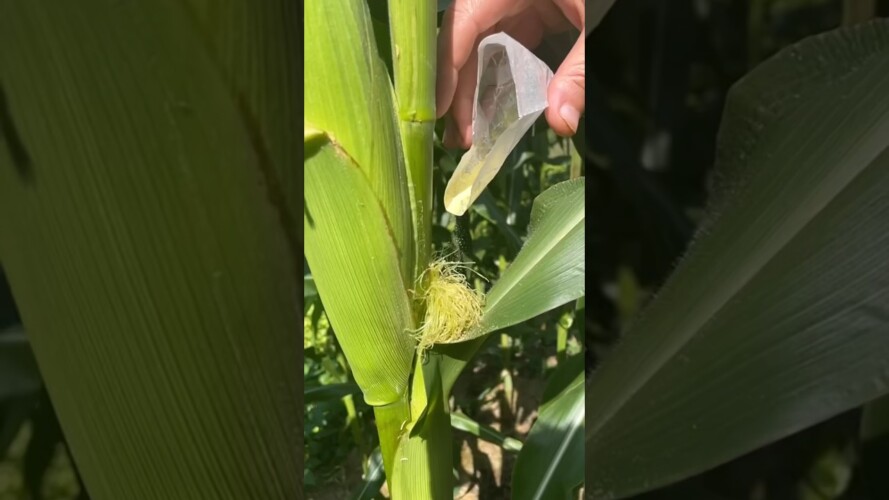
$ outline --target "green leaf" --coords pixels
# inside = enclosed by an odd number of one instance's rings
[[[452,427],[470,434],[484,440],[498,445],[508,451],[517,452],[522,449],[522,442],[514,438],[503,435],[495,429],[480,424],[469,417],[462,413],[451,413],[450,418]]]
[[[265,174],[270,188],[280,200],[286,224],[291,225],[291,237],[296,237],[296,233],[303,189],[298,157],[300,149],[296,137],[300,129],[297,85],[299,64],[295,63],[302,56],[298,12],[298,4],[290,0],[188,0],[197,21],[197,26],[213,58],[220,70],[251,132],[251,139],[261,151],[267,162]]]
[[[368,180],[371,190],[382,207],[395,243],[404,281],[412,285],[414,277],[412,220],[406,168],[402,157],[400,137],[396,122],[391,83],[377,49],[370,15],[365,0],[349,0],[339,1],[311,0],[305,3],[304,43],[305,67],[312,69],[305,74],[304,105],[304,121],[310,127],[324,131],[349,153]]]
[[[719,135],[716,192],[708,220],[671,278],[594,375],[587,387],[587,491],[595,498],[623,497],[696,474],[889,392],[889,200],[889,32],[889,22],[884,20],[807,39],[756,68],[731,89]]]
[[[379,447],[377,447],[368,459],[367,470],[362,483],[351,496],[352,500],[374,500],[380,497],[380,490],[386,478],[383,466],[383,460]]]
[[[0,148],[0,256],[34,353],[66,438],[92,497],[131,500],[212,496],[222,500],[253,498],[292,498],[301,491],[302,391],[300,375],[299,252],[288,239],[266,185],[260,157],[238,105],[180,1],[126,2],[86,0],[79,2],[0,2],[0,46],[17,48],[0,51],[0,74],[12,122],[30,159],[30,173],[22,176],[4,146]]]
[[[554,185],[536,198],[532,209],[528,240],[518,254],[514,262],[506,269],[487,295],[485,307],[480,324],[469,337],[477,337],[525,321],[551,309],[576,299],[584,294],[584,178],[579,178]]]
[[[341,383],[339,384],[332,384],[309,387],[306,388],[304,394],[304,404],[306,405],[326,401],[338,399],[348,395],[352,395],[360,393],[360,389],[356,384],[348,383]]]
[[[307,152],[304,177],[305,187],[305,253],[331,325],[368,404],[376,406],[394,403],[406,392],[414,350],[414,342],[409,332],[413,329],[410,300],[399,270],[398,254],[382,209],[362,172],[346,152],[333,142],[326,142],[316,150]]]
[[[584,437],[584,375],[581,364],[581,370],[567,387],[551,400],[540,407],[540,414],[533,427],[517,460],[513,474],[512,498],[516,500],[529,499],[542,500],[571,499],[573,490],[583,483],[584,475],[583,459]]]

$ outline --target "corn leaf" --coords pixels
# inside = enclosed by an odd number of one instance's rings
[[[528,239],[516,258],[503,273],[486,296],[486,303],[480,325],[470,336],[478,336],[522,322],[558,306],[576,299],[584,294],[584,178],[559,183],[538,196],[533,205]]]
[[[380,491],[385,480],[385,473],[383,467],[383,462],[381,452],[377,447],[368,459],[367,464],[367,472],[361,485],[352,493],[351,500],[374,500],[380,497]]]
[[[92,498],[104,499],[212,498],[238,500],[246,498],[299,499],[303,474],[299,473],[302,418],[300,391],[299,253],[288,240],[266,187],[260,157],[243,116],[182,5],[176,1],[132,2],[85,0],[77,3],[44,1],[0,2],[0,47],[0,70],[8,117],[20,141],[17,148],[0,147],[0,255],[32,347],[74,457]]]
[[[257,142],[268,162],[266,174],[270,186],[286,208],[285,222],[295,234],[302,203],[302,177],[298,159],[299,142],[295,139],[299,131],[297,93],[299,47],[298,32],[298,3],[291,0],[185,0],[191,8],[199,30],[211,55],[217,64],[241,112],[246,116],[251,128],[251,140]]]
[[[453,428],[470,434],[486,441],[496,444],[505,450],[513,452],[519,452],[522,448],[522,442],[514,438],[502,434],[496,430],[487,426],[482,425],[464,414],[460,413],[450,413],[451,425]]]
[[[584,439],[584,374],[581,365],[580,370],[569,385],[549,401],[541,406],[539,415],[518,457],[513,475],[512,498],[516,500],[529,499],[542,500],[571,499],[573,490],[583,483],[584,475],[583,459]]]
[[[394,241],[404,282],[412,286],[414,277],[414,254],[412,220],[406,168],[401,153],[401,146],[394,108],[391,82],[377,50],[370,16],[365,0],[326,1],[311,0],[305,3],[304,55],[306,68],[304,98],[306,124],[331,136],[355,161],[368,180],[372,191],[384,212]]]
[[[337,384],[331,384],[306,387],[304,393],[304,405],[339,399],[349,395],[356,395],[360,393],[360,389],[356,384],[350,383],[341,383]]]
[[[889,22],[884,20],[811,38],[780,53],[739,81],[730,92],[719,135],[716,190],[709,217],[675,273],[592,378],[587,387],[587,489],[594,499],[623,497],[695,474],[889,392],[889,207]]]

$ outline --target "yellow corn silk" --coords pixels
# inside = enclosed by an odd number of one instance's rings
[[[481,317],[485,296],[472,288],[461,271],[465,266],[464,264],[438,259],[429,266],[419,281],[425,285],[421,297],[426,307],[424,320],[421,326],[414,334],[418,344],[417,349],[421,355],[435,344],[460,342],[473,327],[477,325]]]

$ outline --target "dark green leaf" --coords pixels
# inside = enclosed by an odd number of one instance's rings
[[[889,390],[889,148],[889,33],[889,21],[880,21],[814,37],[786,50],[753,71],[731,89],[719,135],[716,192],[709,214],[690,250],[652,304],[632,326],[587,386],[587,491],[594,499],[623,497],[698,473],[884,394]]]
[[[343,383],[339,384],[332,384],[313,387],[306,387],[304,395],[304,405],[312,404],[324,401],[339,399],[345,396],[360,394],[360,389],[356,384],[350,383]]]
[[[487,426],[482,425],[462,413],[454,412],[451,415],[451,426],[456,429],[466,432],[486,441],[496,444],[509,451],[516,452],[522,450],[522,443],[517,439],[502,435],[501,433]]]
[[[558,396],[541,406],[539,416],[532,429],[519,456],[513,473],[512,498],[516,500],[530,499],[543,500],[571,499],[572,491],[583,482],[584,474],[583,459],[584,437],[584,378],[582,370]]]
[[[362,483],[359,487],[352,495],[352,500],[374,500],[380,496],[380,490],[385,480],[385,475],[382,457],[379,447],[376,448],[368,459],[367,470]]]

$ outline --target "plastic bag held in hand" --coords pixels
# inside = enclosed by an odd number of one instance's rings
[[[446,210],[455,215],[463,215],[494,177],[518,142],[547,107],[547,88],[554,75],[550,68],[526,48],[505,33],[497,33],[482,40],[478,48],[478,80],[473,108],[472,147],[462,158],[450,180],[445,191],[444,200]]]

